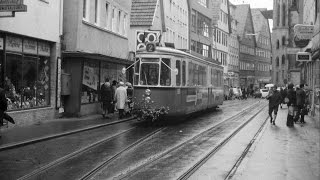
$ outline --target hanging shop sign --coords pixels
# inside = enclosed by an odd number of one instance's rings
[[[23,4],[23,0],[0,0],[0,12],[26,12],[27,10],[27,6]]]
[[[33,40],[25,39],[23,41],[23,52],[26,53],[33,54],[37,54],[37,41]]]
[[[50,44],[46,42],[40,42],[39,40],[38,45],[38,54],[44,56],[50,56]]]
[[[17,37],[9,36],[7,36],[6,41],[6,51],[21,52],[22,52],[22,39]]]
[[[304,61],[302,62],[311,61],[311,53],[307,52],[298,52],[296,56],[296,61],[300,62]]]
[[[307,46],[309,42],[312,38],[314,33],[314,26],[312,25],[296,24],[294,27],[294,41],[297,47],[303,48],[303,47]]]

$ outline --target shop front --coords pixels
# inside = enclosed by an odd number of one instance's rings
[[[122,70],[127,67],[133,63],[131,61],[95,54],[83,53],[79,53],[75,52],[69,53],[65,52],[63,55],[62,68],[64,72],[71,75],[70,82],[70,94],[63,95],[63,100],[64,116],[80,116],[99,113],[101,110],[99,100],[99,92],[101,84],[105,82],[108,79],[110,83],[115,82],[132,82],[132,78],[131,74],[132,70],[130,69],[124,74]]]
[[[1,65],[0,71],[1,77],[0,79],[1,87],[5,90],[8,103],[8,112],[16,119],[18,124],[25,124],[27,123],[54,117],[55,110],[52,106],[52,94],[51,89],[53,89],[50,81],[52,77],[51,63],[53,56],[51,53],[51,49],[54,43],[46,41],[14,34],[2,33],[0,31],[0,67]]]

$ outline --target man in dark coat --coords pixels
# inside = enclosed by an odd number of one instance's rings
[[[113,97],[113,92],[111,87],[110,82],[106,81],[101,87],[100,92],[101,92],[100,96],[102,105],[102,108],[103,112],[102,113],[103,117],[107,117],[107,113],[108,114],[112,112],[113,105],[112,107]]]
[[[5,90],[1,88],[0,89],[0,126],[3,126],[3,119],[5,119],[14,124],[15,123],[12,117],[8,115],[5,111],[7,110],[7,106],[8,106],[6,97],[5,96]],[[1,133],[0,136],[1,138]]]
[[[298,110],[298,112],[295,118],[295,122],[297,122],[299,119],[300,117],[300,122],[303,123],[305,123],[304,119],[304,115],[305,115],[303,111],[304,109],[306,97],[306,93],[304,89],[304,84],[300,84],[300,88],[298,90],[297,88],[296,95],[296,103]]]
[[[277,90],[277,86],[275,84],[270,91],[268,97],[267,95],[266,99],[269,100],[269,111],[268,113],[270,117],[270,123],[273,123],[271,124],[275,125],[275,118],[276,120],[279,104],[280,104],[282,99],[281,96],[280,92]],[[272,112],[274,112],[274,117],[272,116]]]
[[[293,88],[294,85],[293,84],[289,84],[288,87],[287,95],[288,103],[287,102],[288,109],[287,122],[287,126],[291,127],[291,126],[295,125],[293,124],[294,114],[294,108],[296,104],[296,93]]]

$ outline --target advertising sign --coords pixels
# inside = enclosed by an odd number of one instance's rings
[[[311,53],[307,52],[298,52],[296,56],[296,61],[301,62],[311,61]]]
[[[314,27],[315,26],[311,25],[298,24],[294,26],[294,41],[297,47],[303,48],[303,47],[307,46],[309,42],[312,38],[314,33]]]
[[[94,68],[84,65],[83,70],[83,77],[82,84],[87,86],[91,88],[92,89],[97,90],[98,82],[98,77],[95,76],[94,72]]]
[[[27,6],[23,4],[23,0],[0,0],[0,12],[26,12],[27,10]]]

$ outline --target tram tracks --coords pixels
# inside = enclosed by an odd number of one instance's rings
[[[247,124],[265,107],[260,105],[256,105],[260,103],[256,103],[245,109],[239,113],[218,123],[206,130],[187,140],[182,143],[177,145],[172,148],[168,149],[165,151],[154,156],[147,158],[147,160],[141,161],[139,165],[139,162],[135,167],[131,167],[128,169],[122,171],[118,176],[110,177],[104,177],[103,175],[103,179],[132,179],[130,178],[136,179],[134,178],[139,179],[140,176],[137,176],[138,178],[132,176],[136,175],[139,171],[141,171],[149,169],[148,167],[168,157],[172,157],[181,153],[179,151],[187,146],[191,145],[200,140],[204,137],[210,136],[209,134],[217,130],[217,129],[221,129],[221,125],[225,123],[226,122],[232,121],[236,121],[243,116],[253,111],[258,109],[258,112],[257,112],[252,116],[226,139],[218,145],[215,149],[217,151],[222,146]],[[94,173],[90,173],[91,175],[80,179],[96,179],[99,174],[103,173],[104,172],[100,171],[93,170],[96,172]],[[142,176],[140,177],[147,178],[151,178],[147,176]],[[100,167],[101,171],[104,167]],[[105,164],[105,167],[107,167],[107,164]],[[150,169],[154,169],[152,166]],[[99,178],[101,179],[101,177],[98,177]]]
[[[111,137],[106,138],[89,145],[89,146],[85,147],[65,156],[58,159],[27,174],[22,177],[19,178],[19,180],[32,179],[56,179],[55,177],[51,176],[47,176],[51,170],[62,164],[86,153],[89,153],[99,146],[103,145],[106,143],[116,139],[120,137],[133,131],[138,129],[137,127],[133,127],[133,128],[128,129],[116,134]],[[147,139],[153,136],[163,129],[165,128],[157,128],[146,134],[142,135],[143,136],[139,139],[134,140],[134,142],[121,150],[109,158],[101,164],[94,168],[94,170],[99,170],[99,167],[103,166],[103,164],[107,163],[118,157],[124,152],[138,145]],[[84,175],[89,177],[90,173],[94,173],[94,171],[90,171],[87,175]],[[64,174],[61,176],[63,177],[66,175]]]

